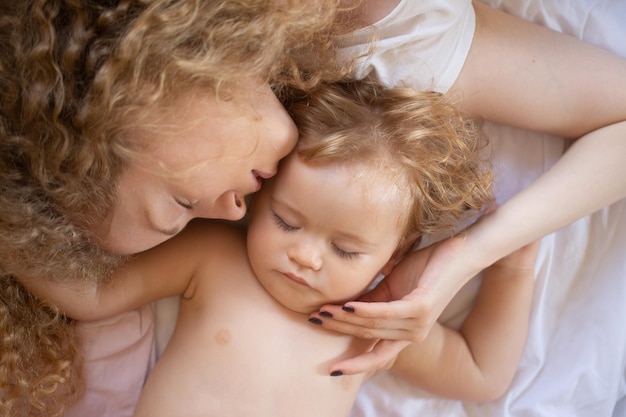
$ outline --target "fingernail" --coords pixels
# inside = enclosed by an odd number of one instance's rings
[[[344,375],[343,374],[343,372],[341,370],[338,370],[331,372],[330,376],[335,377]]]
[[[318,318],[314,317],[312,317],[307,320],[310,322],[310,323],[318,325],[322,325],[322,321]]]
[[[333,316],[330,312],[324,311],[320,311],[318,314],[323,317],[332,318],[333,318]]]
[[[354,313],[355,311],[356,310],[352,307],[348,306],[344,306],[343,305],[342,310],[350,313]]]

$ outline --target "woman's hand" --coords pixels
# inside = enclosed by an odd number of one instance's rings
[[[321,320],[324,327],[331,330],[361,338],[379,340],[371,351],[350,359],[335,363],[329,371],[347,374],[352,374],[375,371],[388,368],[393,362],[400,351],[411,343],[423,341],[443,310],[460,288],[483,268],[475,265],[472,248],[464,236],[457,236],[412,253],[396,265],[392,273],[387,277],[371,292],[365,295],[358,301],[346,303],[342,306],[326,305],[311,316]]]
[[[626,196],[626,165],[622,162],[626,151],[626,121],[592,131],[574,143],[555,165],[533,183],[468,228],[465,235],[454,237],[408,255],[377,288],[358,302],[349,302],[342,306],[324,306],[314,316],[321,320],[325,328],[362,338],[381,339],[371,352],[334,364],[330,370],[351,374],[384,369],[408,343],[422,341],[442,311],[462,286],[480,271],[517,249]]]

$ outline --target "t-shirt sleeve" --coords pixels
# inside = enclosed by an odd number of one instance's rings
[[[470,0],[441,0],[437,1],[403,0],[390,14],[372,26],[355,31],[339,38],[339,57],[343,61],[354,59],[352,75],[359,80],[370,75],[388,86],[409,87],[421,90],[432,90],[444,93],[448,91],[457,78],[467,58],[475,30],[475,13]]]

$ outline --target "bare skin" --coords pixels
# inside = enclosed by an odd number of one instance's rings
[[[562,159],[536,182],[467,230],[464,237],[445,240],[430,251],[419,251],[406,258],[379,289],[361,300],[378,302],[351,302],[347,304],[354,312],[346,312],[338,305],[326,305],[320,310],[333,314],[332,320],[315,314],[328,329],[361,337],[365,336],[381,340],[371,353],[332,365],[332,369],[350,374],[382,368],[409,343],[423,341],[438,317],[457,291],[473,276],[508,253],[626,196],[626,165],[622,163],[626,147],[626,61],[599,48],[495,10],[475,1],[476,32],[466,63],[449,93],[464,111],[491,121],[579,139]],[[360,17],[363,24],[373,24],[399,1],[381,2],[367,0]],[[419,267],[424,261],[426,265],[423,270]]]
[[[119,270],[110,285],[98,289],[54,287],[39,296],[59,299],[65,312],[76,318],[99,319],[168,295],[181,294],[180,312],[174,334],[144,388],[134,416],[228,416],[292,417],[295,409],[301,417],[348,415],[359,388],[370,374],[329,377],[331,363],[368,351],[375,342],[334,333],[303,320],[322,302],[335,301],[360,295],[378,273],[388,273],[395,262],[401,231],[396,219],[400,212],[399,197],[388,177],[353,177],[351,168],[307,165],[292,155],[281,167],[280,174],[260,191],[254,204],[248,232],[229,224],[196,222],[168,242],[142,254]],[[413,384],[440,396],[486,402],[500,396],[511,382],[524,346],[534,280],[533,267],[537,249],[536,243],[514,253],[485,272],[478,302],[459,332],[435,323],[425,342],[408,347],[388,367]]]

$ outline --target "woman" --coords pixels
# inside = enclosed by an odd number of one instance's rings
[[[162,1],[32,1],[2,3],[0,25],[1,61],[0,176],[0,333],[0,415],[60,415],[80,391],[80,346],[75,324],[25,291],[19,282],[32,281],[45,288],[58,282],[102,279],[124,256],[150,248],[178,233],[193,216],[239,220],[246,211],[245,195],[257,191],[263,180],[274,175],[279,160],[291,150],[297,137],[296,128],[272,90],[288,84],[315,84],[319,72],[301,72],[292,57],[314,53],[321,60],[328,51],[326,35],[313,35],[327,29],[334,12],[334,2],[315,2],[316,8],[301,2],[288,9],[267,1],[238,2],[194,0]]]

